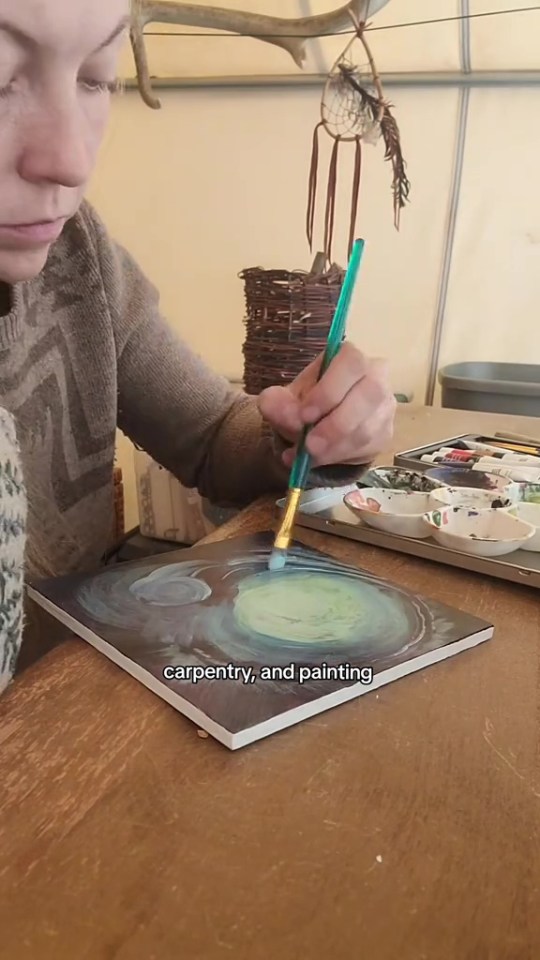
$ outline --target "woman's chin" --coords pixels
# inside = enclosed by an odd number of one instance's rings
[[[39,275],[43,269],[47,260],[51,244],[44,244],[31,250],[21,251],[11,251],[0,248],[0,281],[11,285],[33,279]]]

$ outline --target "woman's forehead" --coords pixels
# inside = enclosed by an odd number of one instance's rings
[[[129,0],[65,0],[25,0],[14,5],[13,0],[0,0],[0,30],[20,44],[31,47],[41,47],[53,51],[86,56],[107,45],[127,24],[130,5]]]

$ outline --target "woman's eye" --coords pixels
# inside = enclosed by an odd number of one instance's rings
[[[87,79],[82,79],[79,81],[83,88],[90,92],[95,93],[108,92],[112,94],[116,92],[118,88],[118,81],[98,81]]]

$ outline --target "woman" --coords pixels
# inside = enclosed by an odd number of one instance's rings
[[[211,372],[170,329],[159,314],[158,295],[126,250],[114,243],[95,212],[83,199],[107,121],[118,56],[128,24],[128,0],[46,0],[26,0],[21,4],[0,0],[0,385],[0,405],[14,417],[29,505],[27,530],[30,555],[41,555],[47,572],[54,575],[94,567],[110,543],[113,520],[112,470],[117,426],[188,486],[220,504],[241,505],[266,492],[283,490],[294,451],[295,438],[304,423],[318,421],[308,440],[321,483],[347,482],[390,441],[395,403],[382,365],[347,344],[316,386],[317,363],[312,365],[288,388],[271,388],[257,399],[235,394],[224,379]],[[4,418],[4,434],[13,442],[12,425]],[[39,572],[29,560],[28,575]]]

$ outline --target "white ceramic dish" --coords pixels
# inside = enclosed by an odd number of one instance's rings
[[[514,505],[508,511],[508,513],[527,523],[532,525],[535,529],[534,536],[525,543],[523,545],[522,549],[534,552],[540,552],[540,502],[528,502],[524,501]]]
[[[523,547],[535,535],[535,527],[505,510],[496,509],[479,511],[466,507],[450,506],[427,513],[424,520],[434,540],[444,547],[473,555],[491,557],[505,555]]]
[[[507,493],[502,493],[470,487],[441,487],[431,492],[432,508],[448,506],[461,506],[477,510],[509,508],[516,500]]]
[[[389,490],[375,487],[356,490],[348,493],[344,497],[344,504],[364,522],[373,527],[400,536],[422,538],[430,537],[430,531],[425,522],[423,515],[432,508],[431,494],[404,490]]]

